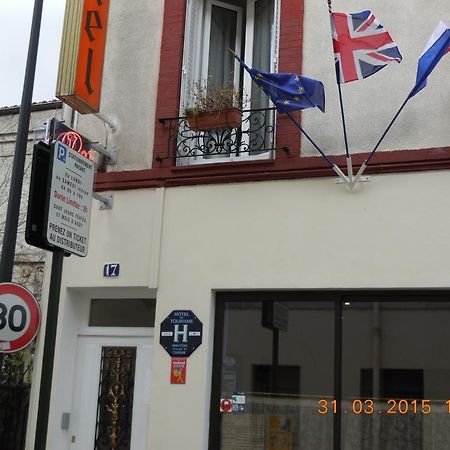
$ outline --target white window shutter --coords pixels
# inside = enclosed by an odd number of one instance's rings
[[[189,104],[190,90],[195,82],[199,80],[200,68],[200,64],[202,28],[203,4],[203,0],[188,0],[187,4],[184,43],[182,73],[182,79],[180,101],[180,112],[182,112],[184,107]]]

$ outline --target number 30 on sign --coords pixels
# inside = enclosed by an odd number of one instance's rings
[[[37,301],[33,295],[25,288],[15,283],[0,283],[0,353],[10,353],[18,351],[26,347],[32,342],[36,335],[39,327],[40,319],[40,313]]]

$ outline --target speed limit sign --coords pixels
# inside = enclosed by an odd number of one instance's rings
[[[18,351],[29,345],[36,336],[39,327],[40,319],[40,312],[38,303],[34,296],[25,288],[15,283],[0,283],[0,353],[10,353]]]

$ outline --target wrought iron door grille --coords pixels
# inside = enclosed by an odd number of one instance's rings
[[[136,347],[102,347],[97,414],[95,450],[130,450],[130,446],[132,426],[133,397],[136,359]]]
[[[185,117],[160,118],[159,123],[168,124],[168,151],[169,157],[186,164],[186,158],[192,158],[203,159],[222,158],[233,155],[238,156],[242,154],[257,155],[275,150],[275,129],[274,125],[275,115],[275,108],[244,110],[241,128],[223,128],[206,131],[192,131]],[[157,160],[165,159],[157,156]]]

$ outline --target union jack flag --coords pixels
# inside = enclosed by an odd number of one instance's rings
[[[388,33],[369,10],[358,13],[351,14],[343,13],[331,13],[331,19],[332,35],[337,77],[339,83],[345,83],[369,77],[393,61],[401,62],[402,58],[397,46]]]

